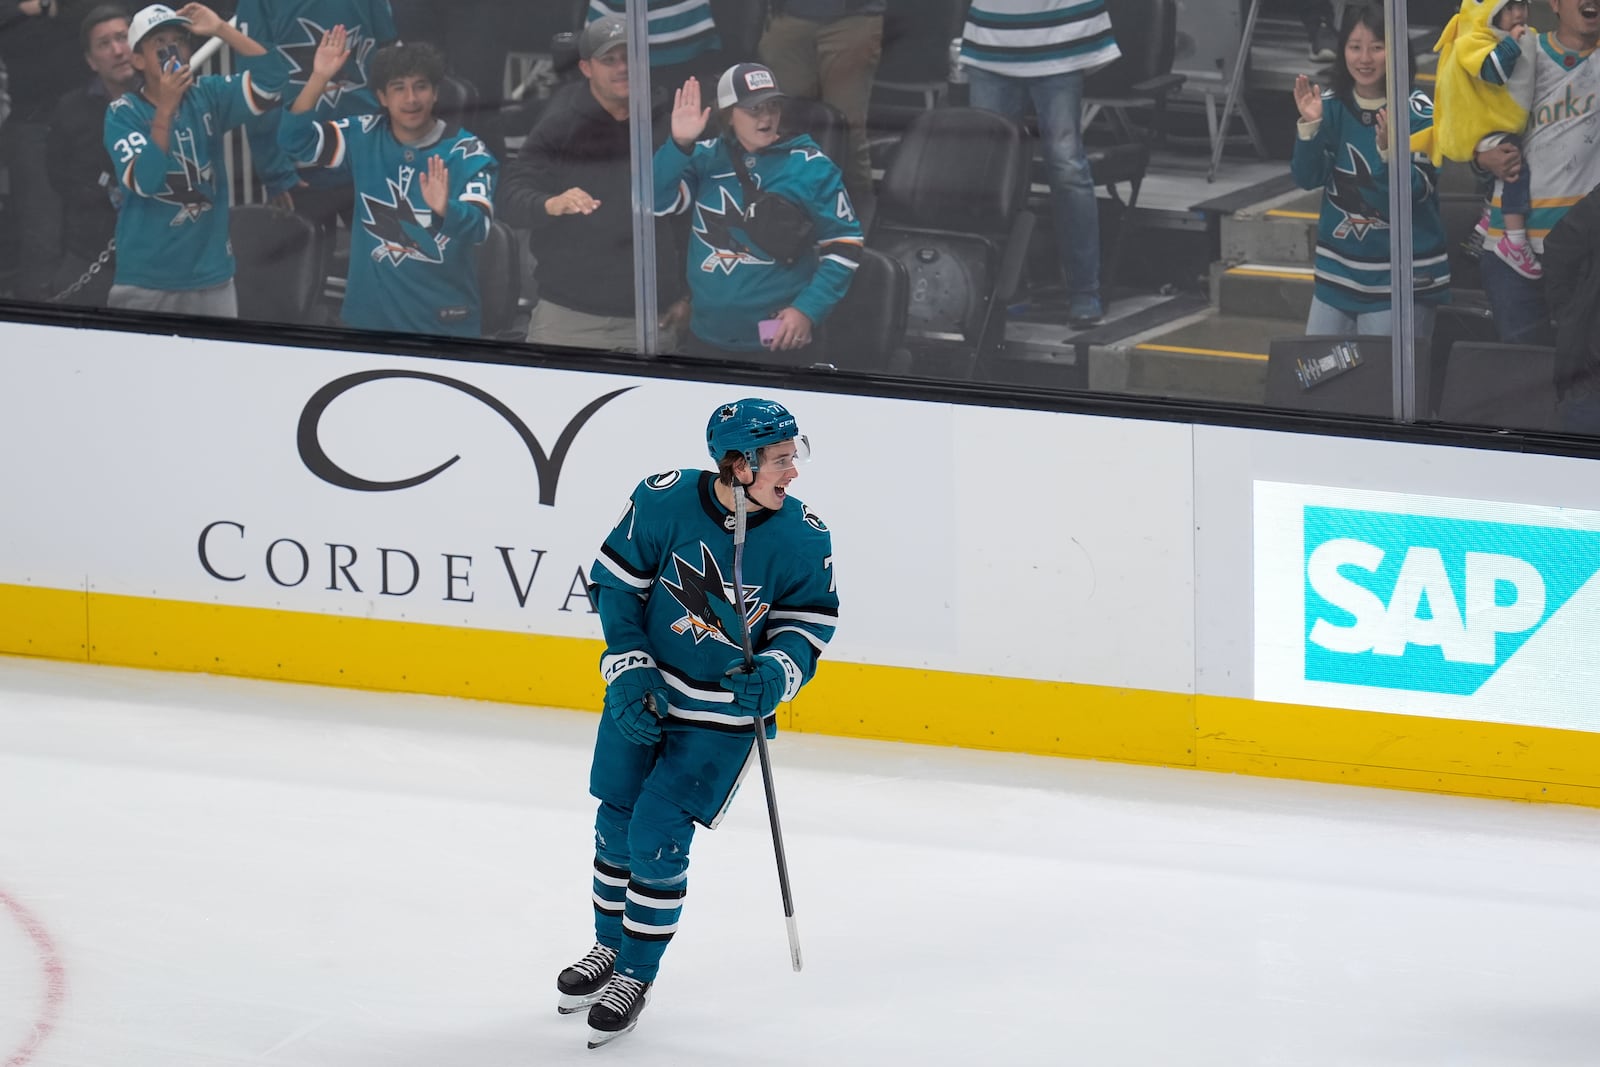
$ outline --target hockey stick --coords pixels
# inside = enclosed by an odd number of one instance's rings
[[[776,799],[769,751],[764,720],[759,717],[754,720],[754,732],[772,835],[793,970],[797,972],[802,969],[802,959]],[[754,657],[749,618],[745,605],[742,577],[742,560],[746,529],[747,503],[743,485],[735,482],[732,488],[736,502],[733,547],[733,588],[740,618],[745,672],[754,671]]]

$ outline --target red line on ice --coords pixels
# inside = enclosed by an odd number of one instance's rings
[[[34,943],[45,978],[46,997],[28,1039],[4,1063],[4,1067],[21,1067],[30,1062],[40,1047],[54,1030],[65,998],[65,971],[53,940],[41,922],[22,904],[4,891],[0,889],[0,905],[6,909]]]

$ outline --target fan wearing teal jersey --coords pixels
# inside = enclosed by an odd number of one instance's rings
[[[558,1011],[569,1014],[587,1006],[591,1048],[633,1029],[677,925],[686,895],[690,844],[697,826],[716,827],[751,759],[758,724],[775,737],[777,708],[810,680],[837,623],[838,599],[833,581],[831,535],[821,519],[788,491],[810,449],[790,412],[773,401],[747,399],[720,406],[711,416],[706,439],[718,472],[673,469],[640,482],[590,571],[591,595],[601,618],[606,644],[600,667],[607,686],[590,772],[590,791],[600,802],[596,819],[593,888],[596,944],[558,977]],[[743,507],[746,520],[742,550],[737,549],[736,518]]]
[[[350,58],[347,30],[338,25],[326,33],[313,61],[313,73],[284,117],[279,132],[280,144],[299,163],[336,169],[350,174],[355,194],[349,273],[341,316],[342,324],[359,329],[475,337],[481,335],[481,307],[477,269],[477,248],[491,231],[497,162],[479,138],[436,117],[435,109],[445,61],[433,46],[396,44],[377,50],[369,74],[383,113],[318,122],[314,114],[319,98]]]
[[[218,38],[241,55],[266,56],[266,50],[201,4],[191,3],[176,11],[161,4],[144,7],[131,19],[128,37],[133,67],[142,75],[142,85],[111,102],[105,117],[104,143],[126,198],[118,216],[116,280],[108,296],[109,307],[236,318],[235,265],[229,242],[229,181],[223,137],[228,131],[256,119],[277,106],[286,68],[270,62],[254,73],[196,77],[190,69],[190,34]]]

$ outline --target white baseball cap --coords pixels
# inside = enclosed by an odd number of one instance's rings
[[[192,24],[191,20],[163,4],[154,4],[141,9],[135,14],[130,22],[128,37],[129,49],[137,49],[139,42],[150,33],[159,28],[170,25],[188,26]]]

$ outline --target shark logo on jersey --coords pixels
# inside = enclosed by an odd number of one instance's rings
[[[1352,144],[1347,146],[1353,170],[1345,171],[1336,168],[1332,173],[1328,202],[1345,217],[1334,229],[1333,238],[1343,238],[1353,233],[1358,240],[1363,240],[1371,230],[1388,229],[1388,222],[1378,214],[1378,209],[1369,204],[1364,194],[1376,189],[1372,168]]]
[[[448,154],[453,156],[459,153],[462,159],[466,160],[476,157],[492,158],[483,142],[475,137],[465,137],[452,146]]]
[[[198,163],[194,135],[192,131],[186,129],[173,134],[174,153],[180,165],[180,169],[166,172],[163,189],[154,194],[154,199],[178,208],[169,225],[175,227],[196,221],[213,207],[212,199],[202,189],[211,186],[214,172],[210,163],[202,166]]]
[[[344,94],[367,88],[366,70],[369,54],[377,43],[374,39],[363,34],[361,26],[346,26],[350,56],[320,95],[317,104],[317,110],[336,107]],[[304,86],[314,68],[314,58],[323,36],[329,29],[308,18],[297,17],[296,22],[305,39],[278,46],[278,50],[291,67],[290,81],[297,86]]]
[[[373,260],[387,259],[391,265],[397,265],[409,259],[429,263],[441,263],[448,238],[428,231],[433,213],[425,210],[419,213],[406,196],[402,184],[386,178],[391,200],[387,202],[362,192],[361,199],[367,214],[362,226],[379,242],[372,252]]]
[[[720,209],[701,203],[697,205],[697,222],[692,231],[711,249],[710,253],[700,266],[701,271],[710,273],[720,269],[729,275],[740,264],[770,265],[774,260],[761,258],[733,234],[732,227],[743,222],[743,212],[726,188],[719,188],[721,199]]]
[[[733,604],[732,585],[724,582],[717,560],[702,541],[702,556],[698,570],[674,552],[673,559],[679,580],[675,584],[663,575],[659,581],[687,613],[671,626],[675,634],[691,634],[697,645],[707,639],[720,641],[734,647],[742,647],[742,623]],[[744,587],[744,620],[753,628],[769,609],[759,598],[760,585]]]
[[[806,162],[811,162],[819,158],[826,158],[824,153],[821,148],[814,145],[809,147],[805,146],[801,146],[790,149],[790,155],[798,155]]]

